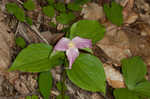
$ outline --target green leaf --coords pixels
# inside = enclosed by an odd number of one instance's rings
[[[50,71],[46,71],[48,72],[44,72],[40,73],[39,77],[39,81],[38,81],[41,94],[44,96],[44,99],[49,99],[52,86],[52,76]]]
[[[49,22],[49,25],[53,27],[54,28],[58,27],[57,26],[54,22]]]
[[[104,27],[104,26],[101,25],[98,21],[92,20],[81,20],[77,22],[72,25],[70,33],[70,37],[71,39],[77,36],[83,37],[84,38],[91,39],[94,45],[97,41],[98,41],[102,39],[104,36],[105,31],[106,31]]]
[[[94,56],[89,54],[85,54],[81,53],[72,66],[72,69],[68,70],[67,69],[67,74],[69,78],[74,84],[83,89],[94,92],[103,92],[105,95],[106,79],[103,66],[101,62],[98,58]]]
[[[49,53],[51,53],[52,47],[48,45],[40,43],[41,44],[32,44],[30,45],[26,48],[22,50],[16,58],[9,70],[11,71],[14,70],[19,70],[25,72],[40,72],[50,70],[52,66],[50,65],[51,63],[50,59],[48,57]]]
[[[31,96],[26,96],[26,99],[32,99]]]
[[[56,18],[57,21],[62,24],[68,24],[73,20],[75,19],[75,15],[73,13],[69,12],[70,13],[62,13],[58,16]]]
[[[35,8],[35,4],[33,0],[26,0],[28,1],[24,2],[23,7],[24,5],[24,9],[25,8],[28,10],[34,10]]]
[[[56,99],[63,99],[61,94],[57,96]],[[66,95],[64,95],[64,99],[70,99],[70,97]]]
[[[47,0],[49,4],[53,4],[54,2],[54,0]]]
[[[82,5],[91,1],[92,0],[75,0],[75,3],[78,4]]]
[[[33,23],[31,18],[30,17],[26,17],[26,22],[30,25],[34,24]]]
[[[38,99],[38,96],[34,95],[32,95],[32,99]]]
[[[56,86],[59,91],[62,91],[63,83],[62,82],[59,82],[56,84]],[[66,86],[64,86],[64,88],[63,91],[66,91],[67,90],[67,87]],[[65,85],[65,84],[64,85]]]
[[[64,63],[65,56],[64,52],[59,51],[53,52],[52,52],[49,58],[50,58],[49,62],[50,60],[50,64],[52,67],[60,65]]]
[[[145,74],[146,76],[147,69],[146,71],[146,66],[140,57],[136,56],[128,59],[123,59],[122,62],[122,66],[123,64],[122,68],[123,74],[125,81],[125,82],[127,86],[130,90],[134,89],[137,83],[141,82],[144,78]]]
[[[60,2],[56,4],[55,5],[56,10],[57,10],[61,12],[65,12],[66,11],[65,4],[61,2]]]
[[[25,20],[25,15],[23,10],[19,7],[18,7],[16,3],[9,3],[5,5],[7,6],[6,7],[7,11],[15,16],[16,16],[16,18],[20,21],[24,22]]]
[[[135,94],[136,93],[129,90],[126,88],[121,88],[119,89],[115,89],[113,93],[114,93],[115,99],[141,99]]]
[[[92,54],[93,54],[93,52],[91,48],[82,48],[81,50],[88,52]]]
[[[27,45],[26,44],[25,40],[21,37],[17,37],[15,40],[15,41],[17,45],[18,46],[22,48],[23,48]]]
[[[149,81],[146,81],[142,82],[136,85],[135,89],[133,90],[136,92],[141,95],[150,97],[150,82]]]
[[[108,19],[109,20],[114,24],[117,24],[115,25],[119,26],[123,24],[123,17],[122,13],[123,7],[116,3],[117,2],[113,2],[112,1],[111,6],[110,8],[109,4],[104,4],[104,11],[106,15],[106,16]]]
[[[55,14],[55,9],[51,6],[46,6],[42,8],[44,14],[49,17],[53,17]]]
[[[67,5],[68,9],[75,11],[80,11],[82,9],[79,4],[74,3],[70,3]]]

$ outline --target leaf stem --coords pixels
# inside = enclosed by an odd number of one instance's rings
[[[62,88],[61,93],[62,95],[62,99],[65,99],[65,84],[66,76],[66,72],[64,68],[63,67],[62,80]]]

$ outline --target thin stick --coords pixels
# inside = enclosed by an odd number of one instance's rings
[[[43,41],[47,44],[49,45],[49,43],[40,33],[34,25],[32,25],[31,28]]]
[[[22,6],[23,4],[23,2],[19,0],[17,0]]]

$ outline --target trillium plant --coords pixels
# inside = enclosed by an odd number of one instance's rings
[[[63,71],[65,75],[67,75],[69,80],[75,84],[77,86],[85,90],[93,92],[101,92],[105,95],[106,79],[103,66],[101,61],[100,60],[100,59],[93,55],[92,50],[92,45],[93,45],[98,41],[100,41],[103,37],[105,32],[105,28],[98,21],[90,20],[80,20],[72,25],[70,29],[70,32],[68,38],[67,37],[63,37],[59,40],[58,41],[54,47],[54,48],[50,45],[45,44],[41,43],[37,44],[32,44],[23,49],[22,50],[18,55],[9,69],[11,71],[18,70],[24,72],[39,72],[39,79],[38,79],[40,91],[44,98],[45,99],[49,99],[50,95],[50,92],[53,84],[52,83],[51,69],[56,67],[57,66],[62,66],[64,67]],[[64,95],[63,96],[59,96],[59,97],[63,97]],[[80,51],[80,49],[82,50],[84,51]],[[66,69],[66,67],[68,68],[70,69]],[[62,83],[64,83],[64,79]],[[64,77],[63,75],[62,78]]]

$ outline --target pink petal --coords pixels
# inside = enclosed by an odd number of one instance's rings
[[[70,41],[70,40],[66,38],[63,38],[59,40],[54,49],[54,50],[61,51],[66,51],[68,48],[68,44]]]
[[[81,38],[77,36],[78,37],[73,38],[72,40],[73,44],[74,42],[76,46],[78,48],[92,48],[92,41],[88,39]]]
[[[72,65],[77,57],[79,56],[79,52],[77,48],[69,48],[66,52],[67,57],[69,61],[69,69],[73,68],[72,67]]]

